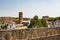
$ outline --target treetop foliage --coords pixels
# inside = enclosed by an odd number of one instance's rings
[[[28,28],[38,28],[43,27],[47,27],[47,25],[46,20],[41,19],[40,20],[36,14],[30,21],[30,26],[29,24]]]

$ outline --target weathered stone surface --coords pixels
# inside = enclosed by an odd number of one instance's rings
[[[41,38],[29,39],[27,40],[60,40],[60,35],[57,35],[53,36],[45,37]]]
[[[0,30],[0,39],[5,40],[54,40],[52,39],[56,40],[60,40],[60,27],[56,27],[58,28],[44,28],[32,29],[19,29],[7,30]]]

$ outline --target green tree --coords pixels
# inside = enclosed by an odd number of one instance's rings
[[[60,17],[56,17],[56,19],[60,19]]]
[[[48,25],[45,19],[41,19],[41,24],[42,22],[43,27],[48,27]]]
[[[34,20],[38,20],[38,16],[36,14],[33,18]]]
[[[50,17],[48,20],[53,21],[55,21],[57,18]]]
[[[29,24],[28,28],[38,28],[42,26],[41,21],[42,20],[39,20],[37,15],[36,15],[33,17],[34,18],[30,20],[30,26]]]
[[[5,24],[1,19],[0,21],[0,29],[7,29],[8,24]]]
[[[1,27],[1,29],[7,29],[8,24],[2,24]]]

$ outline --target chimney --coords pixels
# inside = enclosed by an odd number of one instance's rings
[[[23,18],[23,12],[19,12],[19,24],[22,24]]]

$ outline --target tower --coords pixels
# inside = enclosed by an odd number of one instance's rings
[[[23,18],[23,12],[19,12],[19,24],[22,24]]]

